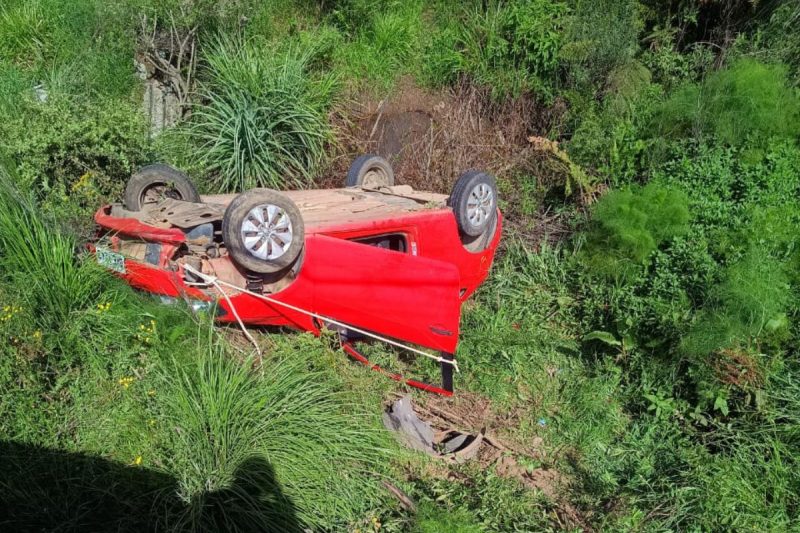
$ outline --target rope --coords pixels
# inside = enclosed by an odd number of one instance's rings
[[[259,367],[263,364],[262,352],[260,347],[257,342],[252,336],[241,319],[236,309],[227,293],[224,292],[216,279],[212,279],[207,282],[212,284],[217,290],[224,297],[228,304],[236,320],[243,332],[245,336],[254,346],[259,359]],[[193,283],[188,283],[191,285],[196,285]]]
[[[222,289],[220,285],[228,287],[242,293],[248,294],[272,304],[278,305],[320,320],[355,332],[426,357],[440,363],[444,363],[453,366],[456,372],[460,372],[457,362],[453,358],[452,360],[431,354],[407,345],[362,329],[341,322],[298,307],[234,285],[207,274],[202,273],[188,264],[184,264],[183,269],[203,280],[204,284],[187,282],[188,285],[212,285],[222,294],[238,322],[248,338],[257,346],[254,339],[249,335],[230,298]]]

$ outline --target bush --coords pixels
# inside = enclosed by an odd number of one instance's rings
[[[725,269],[721,282],[710,289],[709,302],[683,341],[684,350],[695,355],[706,355],[714,351],[748,343],[758,338],[786,327],[786,314],[791,296],[787,275],[782,264],[773,260],[763,249],[752,249],[740,260]]]
[[[750,141],[762,147],[771,139],[793,139],[800,135],[800,97],[788,87],[786,66],[778,65],[767,65],[751,59],[739,59],[728,68],[710,74],[701,84],[688,84],[674,92],[657,110],[653,124],[655,133],[672,138],[712,136],[729,145],[742,146]]]
[[[242,190],[259,186],[275,188],[308,185],[324,156],[325,145],[331,136],[325,113],[332,100],[334,81],[330,76],[315,79],[309,71],[314,51],[294,48],[281,49],[254,41],[243,42],[221,39],[206,54],[206,81],[202,92],[205,102],[196,107],[188,133],[197,145],[197,156],[211,174],[210,183],[213,188],[223,191]]]
[[[38,191],[40,199],[51,197],[61,198],[86,194],[90,188],[99,196],[106,197],[119,194],[133,171],[150,159],[146,123],[136,108],[126,101],[112,100],[100,100],[88,103],[54,95],[44,103],[27,99],[22,102],[22,111],[0,126],[3,140],[0,145],[15,163],[22,188]]]
[[[630,62],[637,52],[639,31],[643,28],[639,15],[640,6],[635,0],[574,0],[571,4],[570,14],[565,23],[566,33],[564,46],[560,51],[559,57],[570,63],[570,72],[573,83],[579,86],[589,83],[603,83],[613,70]]]
[[[686,197],[682,192],[654,182],[642,187],[634,186],[608,193],[592,209],[591,228],[587,236],[585,255],[587,267],[598,273],[612,277],[623,278],[645,263],[663,241],[688,232],[689,211]]]
[[[523,2],[493,1],[483,5],[465,9],[460,15],[444,20],[425,53],[425,71],[427,79],[435,85],[452,84],[463,76],[478,85],[491,87],[494,97],[517,96],[524,92],[540,93],[546,97],[552,97],[557,83],[558,52],[561,46],[563,21],[567,11],[566,3],[540,0],[527,0]]]

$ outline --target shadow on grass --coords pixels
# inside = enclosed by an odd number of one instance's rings
[[[31,532],[53,531],[114,532],[141,531],[302,531],[293,504],[282,492],[271,465],[261,458],[253,457],[243,462],[236,471],[234,478],[227,488],[207,492],[187,502],[179,498],[177,480],[168,474],[135,466],[130,466],[87,454],[66,452],[0,440],[0,531]]]

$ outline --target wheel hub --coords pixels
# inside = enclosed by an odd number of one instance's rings
[[[491,216],[494,209],[494,195],[490,186],[484,183],[480,183],[473,188],[467,200],[467,217],[471,225],[475,227],[479,227],[485,223]]]
[[[271,204],[262,204],[250,210],[242,225],[241,230],[242,239],[248,252],[256,258],[267,261],[274,260],[284,255],[292,243],[293,237],[293,230],[289,216],[281,207]]]

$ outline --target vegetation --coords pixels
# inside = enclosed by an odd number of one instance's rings
[[[458,531],[623,530],[792,531],[800,521],[800,365],[798,361],[800,260],[800,75],[797,2],[547,1],[244,0],[235,2],[166,0],[6,0],[0,7],[0,429],[0,507],[19,530]],[[306,187],[340,182],[348,162],[364,149],[393,157],[399,182],[439,188],[456,175],[435,176],[438,170],[480,165],[497,174],[506,201],[503,244],[488,281],[464,307],[454,411],[484,411],[486,428],[506,445],[498,458],[448,465],[403,449],[381,428],[380,411],[402,386],[346,362],[333,340],[288,332],[254,331],[267,352],[260,364],[236,341],[236,332],[213,326],[211,317],[137,293],[100,268],[84,250],[98,204],[118,198],[132,170],[157,159],[186,168],[207,193],[254,187]],[[174,125],[161,132],[149,128],[139,75],[167,91],[189,88]],[[370,345],[370,355],[416,376],[434,377],[437,369],[423,361],[400,360],[386,346]],[[412,498],[415,510],[391,497],[399,490]],[[420,117],[434,126],[414,138]]]
[[[219,190],[237,190],[263,186],[276,188],[285,183],[296,186],[306,186],[323,157],[325,144],[329,137],[325,114],[330,102],[334,78],[311,79],[308,69],[313,57],[313,50],[299,51],[295,49],[278,50],[273,46],[258,45],[253,42],[244,43],[234,40],[223,40],[216,43],[204,59],[209,73],[203,103],[196,108],[189,134],[196,140],[198,156],[206,168],[215,175],[214,184]]]

